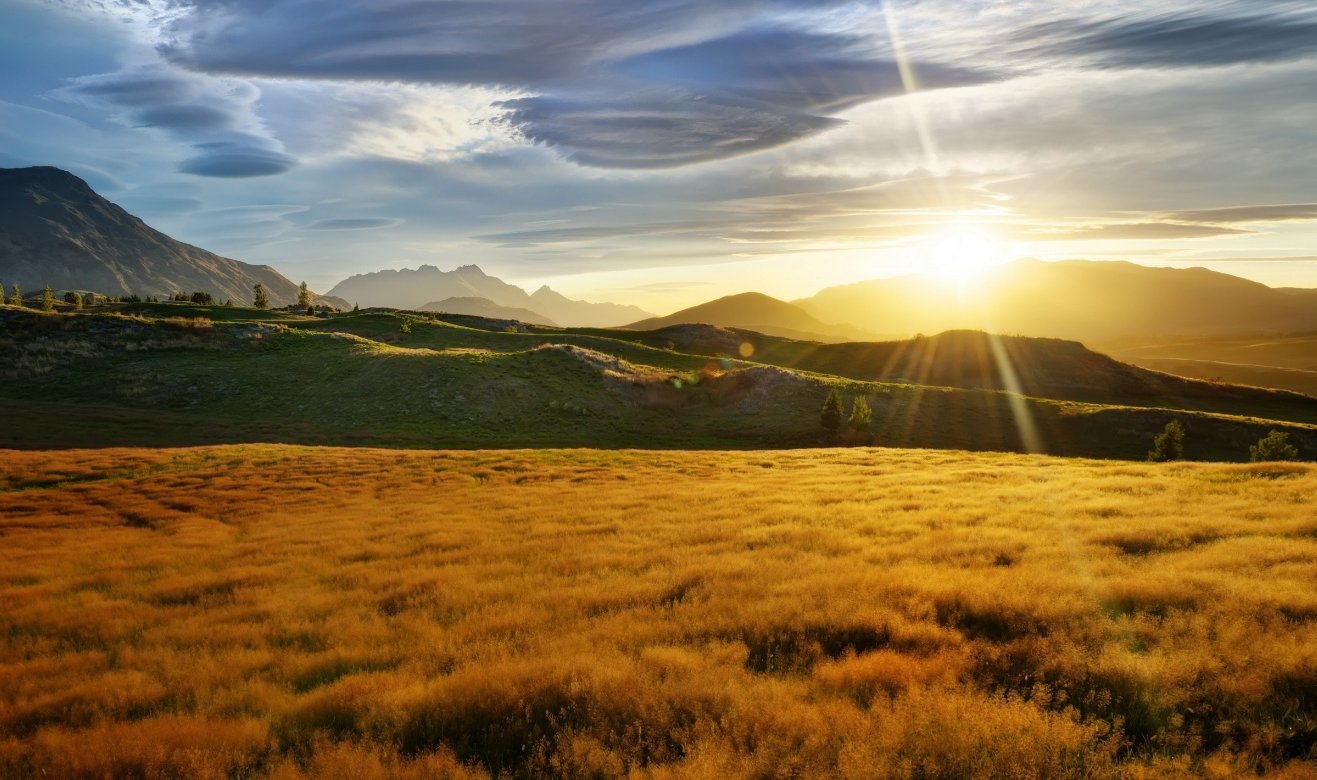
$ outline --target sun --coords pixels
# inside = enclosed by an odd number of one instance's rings
[[[956,284],[963,287],[973,282],[991,269],[1008,261],[1011,257],[1009,247],[989,231],[976,227],[955,225],[942,228],[930,236],[924,244],[919,259],[921,272],[944,282]]]

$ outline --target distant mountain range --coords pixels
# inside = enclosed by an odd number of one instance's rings
[[[733,327],[790,339],[828,342],[863,339],[869,335],[853,327],[826,324],[799,306],[760,293],[750,292],[725,297],[676,312],[668,316],[651,318],[632,323],[627,328],[635,330],[655,330],[681,324],[702,324],[723,327]]]
[[[917,275],[874,280],[826,289],[813,296],[793,302],[805,311],[891,337],[958,329],[981,329],[996,333],[1075,339],[1095,343],[1131,337],[1311,332],[1317,329],[1317,290],[1279,289],[1202,268],[1177,269],[1149,267],[1126,262],[1018,260],[962,284]]]
[[[485,299],[490,306],[517,309],[536,314],[536,319],[512,318],[526,321],[588,327],[613,327],[653,315],[640,308],[610,303],[593,303],[569,299],[544,285],[530,295],[521,288],[484,273],[477,265],[466,265],[447,272],[428,264],[415,269],[386,270],[352,276],[337,285],[328,293],[364,307],[387,307],[413,310],[431,306],[448,299],[462,299],[472,306],[471,299]],[[452,313],[477,314],[475,311],[456,311]]]
[[[543,285],[532,294],[468,264],[446,272],[433,266],[359,274],[341,282],[316,301],[344,308],[357,305],[438,311],[564,327],[628,327],[635,330],[654,330],[680,324],[700,324],[749,330],[790,339],[830,342],[875,340],[962,329],[1078,340],[1098,345],[1145,338],[1317,333],[1317,289],[1274,288],[1207,269],[1156,268],[1115,261],[1058,261],[1018,260],[972,279],[948,280],[919,275],[872,280],[827,289],[790,303],[756,292],[727,296],[659,318],[635,306],[572,300]],[[94,192],[83,180],[56,167],[0,169],[0,284],[18,284],[29,293],[42,288],[88,290],[114,295],[160,295],[198,291],[250,304],[256,282],[264,285],[274,306],[295,302],[298,286],[272,268],[233,260],[172,239]]]
[[[421,311],[426,311],[476,316],[496,320],[515,320],[530,324],[543,325],[556,327],[557,323],[539,313],[521,308],[500,306],[485,298],[475,297],[452,297],[441,301],[431,302],[417,308]]]
[[[271,268],[236,261],[178,241],[158,231],[92,190],[81,178],[56,167],[0,169],[0,284],[17,284],[28,293],[49,284],[54,289],[91,291],[111,295],[167,296],[177,292],[199,291],[245,304],[252,303],[255,283],[264,285],[273,306],[296,303],[299,286]],[[317,301],[343,307],[343,302],[316,296]]]

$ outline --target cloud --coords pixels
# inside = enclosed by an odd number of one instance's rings
[[[789,110],[815,110],[838,111],[872,99],[903,94],[908,90],[896,60],[875,54],[872,37],[821,33],[783,28],[752,28],[721,38],[646,53],[619,63],[618,71],[633,77],[717,89]],[[987,72],[933,63],[918,66],[918,84],[925,89],[971,85],[993,80],[995,76]]]
[[[508,112],[505,121],[519,129],[526,139],[553,147],[575,162],[598,167],[643,169],[673,167],[731,157],[778,146],[841,124],[840,120],[765,107],[731,97],[713,98],[677,88],[634,89],[623,95],[599,94],[572,98],[552,97],[523,98],[500,103]]]
[[[1043,227],[1021,231],[1021,237],[1039,241],[1066,240],[1143,240],[1188,239],[1235,235],[1246,235],[1254,233],[1248,230],[1211,225],[1164,222],[1145,222],[1141,223],[1119,223],[1060,229]]]
[[[194,145],[201,153],[182,161],[178,167],[179,172],[201,176],[224,178],[246,178],[280,174],[292,168],[297,162],[291,157],[278,151],[232,142],[209,142]]]
[[[396,218],[331,218],[317,221],[309,225],[309,229],[322,230],[369,230],[387,228],[401,224],[403,220]]]
[[[1237,223],[1257,223],[1317,220],[1317,204],[1300,204],[1257,205],[1172,212],[1166,215],[1168,219],[1185,222],[1220,224]]]
[[[1042,45],[1029,47],[1035,52],[1063,58],[1086,57],[1104,67],[1130,68],[1153,67],[1171,68],[1220,66],[1251,62],[1271,62],[1300,59],[1317,54],[1317,22],[1309,12],[1286,10],[1286,6],[1302,9],[1302,5],[1281,3],[1279,12],[1262,4],[1251,4],[1234,14],[1212,14],[1201,12],[1171,13],[1145,18],[1104,20],[1095,22],[1073,19],[1046,23],[1028,28],[1016,36],[1017,41],[1047,40]]]
[[[794,142],[841,124],[832,114],[867,101],[902,94],[907,89],[884,32],[860,36],[807,29],[802,12],[855,7],[845,0],[735,0],[705,4],[690,0],[586,0],[568,5],[519,0],[490,3],[450,0],[422,3],[387,0],[336,3],[331,10],[312,0],[230,0],[220,5],[195,1],[175,3],[159,49],[166,58],[189,69],[211,73],[360,82],[394,81],[412,85],[472,85],[521,93],[494,104],[506,114],[494,123],[515,129],[521,138],[555,149],[569,160],[592,167],[631,169],[669,168],[733,157]],[[946,63],[921,62],[916,69],[923,88],[963,86],[997,78],[992,73]]]
[[[270,136],[254,109],[261,92],[249,83],[175,71],[167,66],[156,65],[76,78],[51,94],[56,99],[76,104],[107,109],[119,122],[127,126],[157,128],[199,151],[177,165],[180,172],[206,177],[239,178],[274,175],[285,172],[296,164],[296,160],[282,151],[281,145]]]

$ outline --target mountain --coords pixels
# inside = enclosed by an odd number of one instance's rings
[[[514,320],[532,324],[556,326],[554,321],[536,312],[521,308],[500,306],[485,298],[473,297],[453,297],[440,301],[431,302],[420,306],[418,310],[468,315],[500,320]]]
[[[1238,334],[1317,330],[1317,290],[1283,290],[1201,268],[1180,269],[1148,267],[1126,262],[1019,260],[959,285],[919,275],[874,280],[825,289],[813,297],[793,301],[805,311],[895,337],[955,329],[984,329],[992,332],[1083,340],[1090,343],[1131,337]]]
[[[31,291],[48,284],[55,289],[89,290],[112,295],[168,295],[178,292],[206,291],[217,298],[251,303],[255,283],[265,286],[272,305],[279,306],[296,302],[299,287],[270,267],[239,262],[172,239],[93,191],[81,178],[55,167],[0,169],[0,281]],[[343,307],[343,303],[316,296],[318,302]]]
[[[569,299],[546,286],[542,286],[530,296],[530,309],[541,312],[556,321],[582,327],[616,327],[640,317],[651,317],[652,313],[635,306],[607,303],[593,303]]]
[[[725,297],[676,312],[665,317],[655,317],[632,323],[628,328],[636,330],[654,330],[682,324],[701,324],[729,328],[738,328],[790,339],[827,342],[861,338],[865,335],[850,327],[826,324],[800,307],[761,293],[750,292]]]
[[[545,286],[530,295],[521,288],[486,274],[476,265],[461,266],[451,271],[443,271],[432,265],[423,265],[416,269],[386,270],[352,276],[335,286],[329,293],[365,307],[385,307],[416,310],[430,302],[454,298],[483,298],[498,306],[531,310],[566,326],[612,327],[652,314],[636,307],[605,303],[593,303],[569,299]]]

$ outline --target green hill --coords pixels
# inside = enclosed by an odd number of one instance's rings
[[[1256,419],[1243,408],[1201,397],[1195,410],[1037,398],[990,388],[956,388],[851,378],[662,348],[634,340],[655,334],[532,328],[489,320],[376,310],[320,318],[251,310],[171,304],[139,304],[72,313],[45,314],[8,307],[0,309],[0,414],[0,446],[27,448],[122,445],[150,446],[237,442],[267,442],[450,448],[568,446],[663,448],[756,448],[810,446],[830,443],[819,425],[819,408],[829,388],[867,397],[874,410],[873,440],[886,445],[1018,451],[1026,448],[1026,431],[1037,431],[1037,449],[1054,454],[1143,459],[1152,436],[1175,417],[1189,426],[1188,455],[1204,459],[1244,459],[1249,445],[1273,427],[1289,431],[1307,453],[1317,453],[1317,429],[1311,423],[1312,404],[1294,407],[1283,421]],[[821,345],[797,344],[804,354]]]

